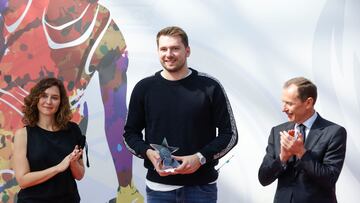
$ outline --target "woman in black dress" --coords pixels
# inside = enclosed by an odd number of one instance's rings
[[[21,188],[18,194],[18,203],[41,203],[54,202],[79,203],[80,199],[75,179],[79,180],[83,178],[85,170],[82,158],[84,140],[78,125],[70,121],[71,117],[71,112],[68,98],[62,81],[54,78],[47,78],[42,80],[33,87],[29,95],[25,98],[23,111],[24,115],[23,120],[25,127],[18,130],[15,134],[13,160],[13,166],[18,184]]]

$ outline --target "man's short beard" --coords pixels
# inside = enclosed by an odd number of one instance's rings
[[[166,63],[161,63],[161,64],[165,70],[171,73],[175,73],[181,71],[179,70],[183,70],[182,69],[185,65],[185,63],[184,63],[180,66],[176,66],[176,67],[172,69],[168,69],[165,64]]]

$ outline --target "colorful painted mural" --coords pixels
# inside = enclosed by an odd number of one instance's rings
[[[132,159],[122,144],[121,134],[126,111],[125,99],[137,82],[161,69],[156,52],[156,33],[162,28],[174,24],[185,29],[189,35],[191,49],[190,66],[215,77],[221,81],[228,93],[239,131],[239,143],[229,155],[219,161],[220,173],[218,181],[218,202],[235,202],[260,203],[273,201],[276,183],[264,188],[258,181],[258,169],[261,163],[271,127],[288,119],[281,111],[281,89],[284,81],[294,76],[305,76],[317,84],[319,95],[316,108],[321,115],[346,127],[348,134],[346,159],[336,187],[338,202],[357,203],[360,198],[360,143],[359,131],[360,113],[360,34],[360,1],[326,0],[315,1],[311,0],[296,1],[280,0],[272,1],[252,0],[204,1],[182,0],[134,0],[128,1],[112,0],[56,0],[0,0],[0,202],[13,203],[18,189],[10,163],[13,135],[16,128],[20,127],[22,99],[39,78],[49,75],[64,79],[71,99],[74,117],[89,138],[90,168],[86,169],[85,178],[77,183],[83,203],[110,202],[132,202],[144,201],[140,195],[146,192],[146,171],[143,166],[143,160],[136,158]]]
[[[21,122],[23,99],[28,93],[31,87],[42,78],[50,76],[59,78],[63,80],[68,92],[73,112],[73,121],[80,124],[82,131],[85,135],[89,118],[87,103],[82,98],[93,75],[97,71],[103,104],[105,115],[105,130],[106,138],[112,157],[118,180],[118,192],[110,202],[130,202],[135,199],[142,203],[143,199],[133,184],[132,177],[132,156],[123,145],[122,136],[123,128],[126,117],[126,96],[127,82],[126,73],[128,65],[128,59],[126,46],[123,35],[111,17],[110,12],[95,0],[71,0],[67,1],[57,0],[0,0],[0,137],[0,202],[16,202],[16,194],[19,189],[11,169],[11,154],[15,130],[23,126]]]

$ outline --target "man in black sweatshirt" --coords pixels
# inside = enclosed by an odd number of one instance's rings
[[[214,168],[220,158],[230,151],[237,144],[237,129],[229,101],[223,88],[217,80],[205,74],[199,72],[187,66],[187,58],[191,54],[186,33],[180,27],[168,27],[161,30],[157,35],[157,42],[159,58],[164,69],[152,76],[144,79],[137,83],[133,90],[130,101],[124,136],[125,144],[134,155],[144,159],[144,165],[148,170],[146,178],[147,203],[166,202],[199,202],[213,203],[217,201],[217,192],[216,181],[219,174]],[[162,144],[165,137],[169,146],[180,148],[172,156],[181,164],[174,170],[164,170],[159,153],[149,145],[152,144]],[[145,141],[142,132],[145,128]]]

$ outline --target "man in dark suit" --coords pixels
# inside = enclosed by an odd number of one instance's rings
[[[288,80],[284,85],[282,95],[283,108],[282,111],[287,114],[289,121],[272,128],[269,138],[265,156],[259,170],[258,176],[260,183],[264,186],[268,185],[278,179],[278,183],[276,192],[274,202],[279,203],[330,203],[337,202],[335,191],[335,185],[341,171],[344,162],[346,147],[346,131],[343,127],[324,119],[315,111],[314,107],[317,97],[317,87],[308,79],[301,77]]]

